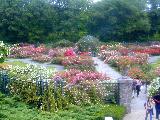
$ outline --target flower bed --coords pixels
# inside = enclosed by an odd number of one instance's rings
[[[32,65],[21,66],[13,66],[8,68],[6,72],[8,72],[7,76],[10,80],[9,79],[9,84],[6,89],[9,89],[11,95],[18,95],[25,102],[31,104],[37,105],[38,100],[41,104],[37,106],[43,110],[48,110],[55,111],[60,110],[66,107],[70,104],[78,105],[82,106],[83,105],[87,105],[99,103],[103,103],[102,96],[103,94],[100,86],[99,85],[100,82],[105,80],[109,80],[110,78],[105,75],[101,74],[97,72],[90,72],[85,71],[83,72],[79,70],[70,70],[62,72],[55,74],[55,70],[50,70],[44,67],[40,67]],[[57,75],[60,79],[57,79]],[[1,74],[4,72],[0,73]]]
[[[42,54],[38,54],[37,56],[32,57],[32,60],[35,61],[43,63],[46,62],[50,62],[52,58],[50,56]]]
[[[27,45],[29,46],[25,46],[19,47],[21,46],[13,47],[11,48],[11,52],[9,57],[14,58],[25,58],[32,57],[36,55],[41,53],[45,53],[46,51],[46,49],[43,45],[36,48],[34,45]]]
[[[119,71],[123,73],[124,75],[128,75],[133,78],[135,78],[136,74],[134,77],[132,73],[136,66],[137,68],[136,70],[140,72],[140,74],[144,74],[142,71],[143,71],[141,67],[146,65],[147,67],[148,62],[149,54],[143,53],[138,53],[140,52],[134,53],[131,49],[131,48],[130,48],[125,47],[120,44],[116,45],[113,45],[101,46],[100,50],[100,54],[99,55],[102,60],[104,60],[105,63],[109,64],[113,67],[114,67]],[[144,79],[143,75],[142,76],[138,76],[140,80],[141,79]],[[132,50],[133,48],[132,46]],[[128,73],[129,72],[131,73]]]
[[[158,45],[154,45],[152,46],[138,47],[133,49],[133,52],[138,53],[145,53],[151,55],[160,55],[160,46]]]
[[[93,82],[99,82],[105,80],[110,80],[110,78],[103,74],[97,72],[83,71],[78,70],[74,69],[70,69],[70,70],[62,72],[61,72],[57,75],[59,76],[63,79],[65,79],[67,83],[71,83],[74,84],[78,83],[82,81]]]
[[[133,79],[145,80],[144,79],[146,78],[145,74],[141,69],[137,67],[135,67],[131,68],[128,72],[128,76],[129,76]]]
[[[66,86],[64,87],[70,98],[69,98],[72,103],[76,105],[81,105],[93,103],[102,103],[104,102],[103,99],[105,96],[104,92],[105,87],[103,90],[101,82],[106,81],[111,81],[111,79],[105,75],[97,72],[82,71],[74,69],[73,69],[58,73],[53,77],[54,81],[55,81],[59,82],[63,80],[64,83],[66,83]]]

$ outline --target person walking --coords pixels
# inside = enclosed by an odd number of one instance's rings
[[[136,91],[136,83],[138,83],[134,80],[133,79],[132,88],[132,98],[134,98]]]
[[[152,120],[152,115],[154,115],[153,112],[154,101],[153,100],[151,97],[148,97],[148,99],[146,103],[145,102],[144,106],[146,110],[146,113],[145,120],[147,120],[149,114],[150,117],[150,120]]]
[[[137,98],[139,95],[140,90],[141,91],[141,89],[140,89],[142,84],[140,80],[137,80],[136,86]]]
[[[156,115],[156,119],[160,120],[159,119],[160,109],[160,93],[156,94],[158,95],[153,96],[153,99],[155,103]]]

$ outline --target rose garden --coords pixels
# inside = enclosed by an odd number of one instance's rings
[[[38,47],[33,44],[25,44],[23,43],[11,45],[1,42],[1,52],[0,77],[1,75],[0,83],[1,93],[0,97],[1,101],[1,111],[0,116],[5,119],[7,118],[12,119],[51,119],[76,119],[80,120],[103,119],[107,116],[111,116],[116,120],[122,120],[126,113],[132,112],[129,108],[132,97],[132,93],[123,93],[128,95],[128,99],[127,103],[119,102],[123,99],[121,96],[122,92],[121,87],[119,80],[113,78],[105,73],[101,73],[96,70],[97,65],[93,58],[98,58],[103,64],[107,64],[122,75],[121,81],[125,81],[126,78],[131,80],[131,85],[134,79],[141,80],[143,84],[146,84],[147,88],[147,92],[150,97],[158,93],[160,81],[160,64],[158,59],[152,63],[149,63],[149,59],[160,54],[160,44],[151,44],[147,46],[143,46],[132,44],[125,44],[117,43],[109,45],[101,43],[95,38],[91,36],[86,36],[81,39],[75,44],[68,42],[68,46],[63,46],[63,44],[57,44],[56,48],[51,45],[40,44]],[[130,86],[125,86],[128,90],[132,90]],[[61,69],[57,68],[61,67]]]
[[[143,120],[150,112],[150,120],[159,114],[160,116],[160,107],[156,108],[157,104],[160,104],[160,95],[158,100],[154,97],[160,94],[160,0],[0,0],[0,120]],[[154,105],[150,105],[149,112],[144,103],[149,102],[151,98]],[[151,110],[158,111],[152,116]],[[152,110],[151,106],[156,106]]]

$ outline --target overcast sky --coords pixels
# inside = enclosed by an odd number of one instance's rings
[[[99,1],[101,0],[92,0],[95,2]]]

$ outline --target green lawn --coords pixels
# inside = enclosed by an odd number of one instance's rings
[[[151,64],[152,68],[155,69],[158,67],[160,67],[160,59],[157,60],[157,61]]]
[[[19,61],[8,62],[6,61],[7,62],[3,62],[8,64],[11,65],[16,66],[25,67],[27,64],[23,62]]]
[[[125,111],[124,107],[120,106],[112,105],[100,105],[102,104],[97,105],[81,107],[73,105],[72,105],[68,108],[66,110],[60,111],[53,113],[41,111],[31,107],[31,106],[25,104],[25,103],[18,101],[17,97],[7,97],[2,94],[0,94],[0,120],[104,120],[104,116],[111,116],[115,119],[113,120],[122,120],[123,117],[125,113]]]
[[[0,64],[6,64],[15,66],[24,67],[28,64],[21,61],[16,61],[10,62],[6,61],[3,63]],[[50,66],[48,67],[47,68],[51,70],[56,69],[54,67]]]

